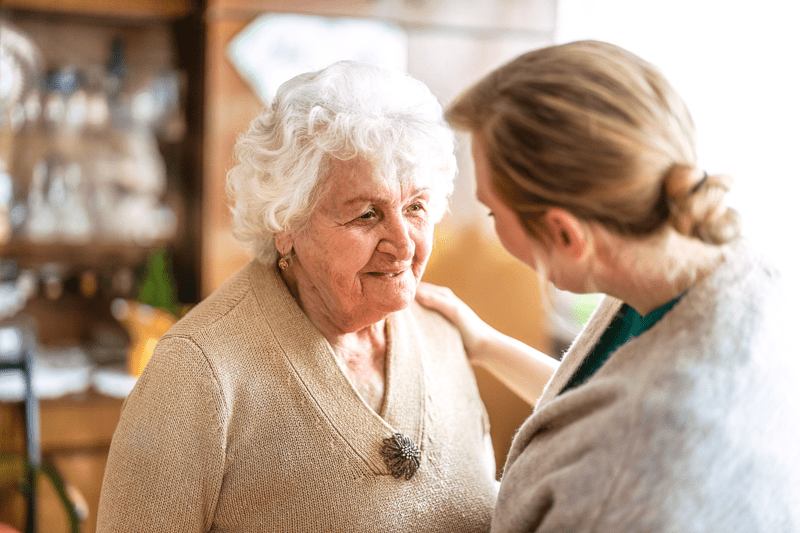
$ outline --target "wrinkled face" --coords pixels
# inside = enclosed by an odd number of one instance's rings
[[[343,332],[355,331],[379,321],[392,313],[408,307],[413,299],[431,251],[433,236],[433,223],[430,219],[431,190],[426,188],[405,188],[393,180],[386,182],[374,176],[371,164],[362,160],[334,161],[324,185],[327,189],[305,228],[291,237],[296,256],[292,268],[301,302],[306,312],[321,316]]]
[[[528,235],[514,211],[504,203],[494,190],[491,179],[491,175],[481,141],[477,135],[472,135],[472,152],[475,168],[477,186],[476,193],[477,199],[492,212],[495,230],[501,243],[508,252],[518,259],[532,268],[536,268],[533,254],[535,243]]]

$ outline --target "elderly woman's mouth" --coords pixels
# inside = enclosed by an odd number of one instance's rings
[[[401,271],[383,272],[368,272],[367,274],[374,277],[383,278],[394,278],[404,273],[406,270],[399,270]]]

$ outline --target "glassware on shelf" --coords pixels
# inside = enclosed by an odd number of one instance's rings
[[[41,159],[33,169],[27,201],[25,232],[32,242],[50,242],[56,238],[57,220],[55,212],[50,203],[51,197],[58,196],[50,193],[51,177],[53,173],[53,163]]]
[[[104,92],[102,77],[95,72],[87,75],[69,66],[47,72],[40,137],[39,158],[32,166],[24,209],[24,234],[34,243],[68,243],[82,245],[96,239],[111,243],[128,243],[140,246],[148,246],[171,239],[177,231],[177,216],[163,200],[167,184],[166,167],[153,130],[177,107],[178,81],[163,73],[138,91],[131,107],[121,91]],[[31,103],[31,116],[36,114],[35,104]]]
[[[35,295],[37,290],[37,281],[35,273],[28,269],[20,270],[16,262],[12,259],[2,259],[0,262],[0,322],[14,316],[24,308],[29,299]]]
[[[96,232],[87,204],[86,184],[84,183],[83,170],[78,163],[73,162],[66,166],[64,173],[64,195],[60,210],[60,217],[62,222],[60,235],[64,241],[81,244],[87,244]]]
[[[7,21],[0,19],[0,73],[0,114],[6,115],[18,113],[18,107],[25,99],[30,91],[35,89],[42,62],[41,54],[37,46],[30,37]]]
[[[0,244],[5,244],[10,240],[13,232],[13,221],[11,217],[13,208],[15,188],[12,173],[12,159],[15,149],[13,145],[14,137],[25,122],[25,109],[24,104],[35,89],[42,61],[40,52],[34,42],[23,32],[8,22],[0,19]]]

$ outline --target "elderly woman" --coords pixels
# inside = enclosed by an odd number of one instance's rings
[[[458,331],[445,318],[414,303],[414,296],[431,251],[434,224],[443,216],[455,173],[453,138],[435,98],[422,83],[404,74],[352,62],[344,62],[288,80],[279,90],[270,108],[254,120],[235,148],[237,164],[228,175],[236,233],[256,257],[195,308],[161,339],[153,356],[126,403],[109,455],[99,513],[98,532],[239,532],[487,531],[497,492],[487,419]]]
[[[601,42],[577,42],[528,52],[491,73],[459,97],[447,111],[448,121],[472,134],[478,199],[492,211],[498,238],[509,251],[559,287],[575,293],[600,292],[608,295],[570,348],[540,398],[534,412],[517,433],[506,464],[492,526],[492,532],[800,532],[800,421],[797,389],[800,378],[796,344],[782,344],[777,272],[739,236],[738,215],[723,202],[731,180],[725,175],[708,175],[697,167],[694,127],[684,103],[657,69],[626,50]],[[471,359],[502,372],[520,388],[539,386],[547,371],[507,372],[510,367],[531,368],[538,358],[489,328],[446,290],[421,288],[419,299],[442,310],[461,326]]]

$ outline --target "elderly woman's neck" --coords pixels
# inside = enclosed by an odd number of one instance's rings
[[[670,228],[655,236],[636,240],[626,237],[608,235],[600,247],[597,274],[597,284],[601,291],[622,300],[643,316],[677,298],[715,270],[724,261],[725,247],[705,243],[697,239],[683,236]]]
[[[361,317],[347,317],[331,312],[320,299],[316,298],[312,290],[302,290],[290,268],[280,272],[288,289],[304,313],[330,344],[338,364],[348,379],[364,400],[379,415],[383,406],[387,346],[386,319],[382,318],[376,321],[368,321]]]
[[[330,327],[324,322],[315,322],[314,318],[310,316],[311,320],[327,339],[333,350],[337,363],[354,388],[358,391],[364,400],[379,416],[382,410],[385,392],[387,340],[385,319],[351,332],[343,332],[339,329]]]

